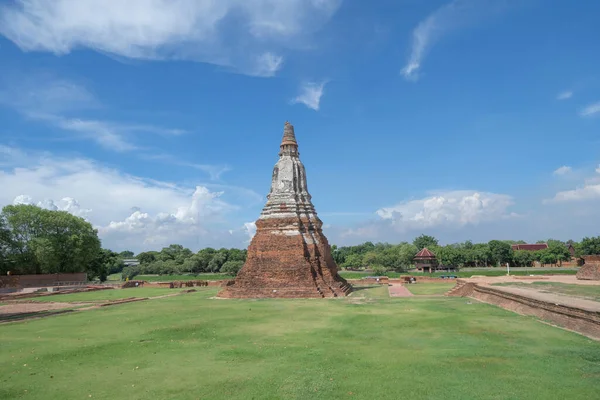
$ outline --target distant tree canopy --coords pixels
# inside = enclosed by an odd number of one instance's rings
[[[578,245],[574,245],[579,256],[588,255],[600,255],[600,236],[596,237],[585,237]]]
[[[417,248],[418,252],[424,248],[437,247],[438,245],[438,240],[432,236],[430,236],[422,234],[413,240],[413,245]]]
[[[122,272],[123,279],[129,278],[130,279],[138,275],[151,274],[167,275],[174,274],[194,274],[208,272],[216,273],[220,272],[232,275],[236,275],[246,259],[246,255],[247,251],[234,248],[229,249],[223,248],[217,250],[212,248],[205,248],[195,253],[179,244],[173,244],[164,248],[159,252],[154,251],[142,252],[136,257],[141,265],[125,267]]]
[[[19,274],[62,273],[87,272],[91,276],[100,276],[103,271],[98,259],[101,255],[100,241],[96,231],[90,223],[65,211],[56,211],[48,210],[32,205],[10,205],[4,207],[0,215],[0,272],[4,274],[9,271]]]
[[[526,251],[522,250],[514,251],[510,245],[515,244],[524,244],[524,241],[494,240],[487,243],[474,243],[470,241],[441,246],[436,238],[426,235],[422,235],[414,239],[413,244],[404,242],[397,245],[367,242],[356,246],[348,246],[344,247],[332,246],[333,258],[340,267],[350,269],[364,268],[377,269],[383,268],[403,271],[414,267],[414,257],[419,250],[426,247],[434,253],[439,264],[460,267],[480,267],[504,265],[508,263],[513,266],[527,267],[532,265],[536,261],[545,264],[558,264],[571,258],[568,248],[568,243],[551,239],[539,243],[548,243],[548,248],[540,251]],[[581,244],[570,241],[576,250],[576,255],[586,254],[600,254],[600,238],[585,238]]]

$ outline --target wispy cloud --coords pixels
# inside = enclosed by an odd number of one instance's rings
[[[21,0],[0,6],[0,33],[12,41],[24,51],[45,51],[60,55],[67,54],[79,48],[89,48],[118,58],[154,60],[167,59],[183,59],[204,62],[226,67],[249,75],[272,76],[282,65],[283,57],[279,54],[305,43],[338,9],[343,0],[230,0],[208,1],[178,0],[53,0]]]
[[[589,175],[589,169],[585,176],[579,176],[578,179],[582,183],[573,189],[561,191],[557,192],[554,197],[542,200],[544,204],[559,203],[581,202],[582,201],[600,199],[600,175],[600,164],[593,170],[596,174]]]
[[[314,110],[318,111],[320,107],[320,102],[322,97],[324,93],[324,88],[327,82],[325,81],[320,83],[312,82],[306,82],[301,86],[300,90],[300,94],[295,98],[292,101],[293,104],[301,103]]]
[[[405,66],[401,71],[402,75],[408,80],[415,81],[419,78],[419,73],[424,59],[429,49],[439,40],[453,31],[479,22],[486,17],[504,10],[506,6],[505,2],[499,2],[491,0],[454,0],[436,10],[417,25],[412,34],[411,54]]]
[[[556,98],[558,100],[565,100],[569,99],[573,96],[573,92],[571,91],[565,91],[560,93],[559,93]]]
[[[282,67],[283,63],[283,57],[277,55],[270,52],[266,52],[257,57],[256,65],[254,69],[251,74],[255,76],[268,77],[274,76],[278,70]]]
[[[106,107],[84,86],[75,82],[43,75],[38,76],[33,75],[20,79],[14,78],[0,84],[0,104],[14,109],[29,119],[44,122],[52,126],[68,132],[76,133],[74,139],[84,139],[93,141],[106,149],[119,152],[136,150],[140,147],[133,143],[134,136],[149,134],[164,136],[177,136],[187,132],[181,129],[165,128],[153,125],[117,122],[76,117],[83,113]]]
[[[147,160],[155,160],[174,165],[196,169],[204,172],[208,174],[211,180],[219,180],[224,173],[233,170],[229,165],[221,165],[201,164],[184,161],[180,158],[169,154],[163,153],[161,154],[140,154],[140,158]]]
[[[600,102],[596,102],[596,103],[591,104],[586,107],[580,111],[580,115],[583,117],[592,117],[600,114]]]
[[[572,172],[572,168],[569,166],[562,166],[558,168],[552,173],[555,175],[561,175],[559,176],[565,175],[571,172]]]

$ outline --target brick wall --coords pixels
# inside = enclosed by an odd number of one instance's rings
[[[51,274],[29,275],[20,275],[0,276],[0,288],[23,288],[36,287],[51,286],[59,282],[87,282],[87,273],[72,273],[70,274]]]

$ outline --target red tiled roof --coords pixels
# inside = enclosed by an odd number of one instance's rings
[[[536,251],[542,250],[548,248],[548,246],[545,242],[540,244],[514,244],[511,246],[513,250],[517,250]]]
[[[426,248],[424,248],[413,258],[418,259],[428,259],[435,258],[435,256],[431,251]]]

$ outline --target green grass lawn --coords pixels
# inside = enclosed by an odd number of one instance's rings
[[[432,283],[426,282],[428,283],[423,283],[409,284],[405,285],[408,290],[415,295],[441,295],[445,293],[455,286],[455,282],[449,283],[439,282]]]
[[[223,280],[234,279],[234,277],[225,274],[213,273],[203,273],[196,275],[139,275],[134,278],[134,280],[143,280],[151,282],[172,281],[204,280]]]
[[[581,285],[573,284],[568,284],[553,282],[534,282],[530,283],[509,283],[493,284],[493,286],[505,286],[529,288],[533,288],[547,292],[591,299],[591,300],[600,301],[600,286]]]
[[[369,295],[370,299],[363,301],[352,296],[345,299],[321,300],[214,300],[217,288],[202,288],[196,293],[69,314],[31,321],[0,325],[0,399],[7,399],[99,399],[417,399],[595,399],[600,389],[600,344],[589,339],[492,306],[462,298],[386,298],[378,287],[355,292]]]
[[[115,300],[133,297],[139,298],[160,296],[179,292],[184,289],[154,288],[141,288],[113,289],[96,291],[79,293],[65,294],[60,294],[56,295],[30,298],[25,299],[22,301],[49,302],[77,302],[92,301]]]
[[[421,272],[408,272],[404,273],[390,272],[386,272],[385,275],[391,278],[397,278],[401,276],[411,275],[414,276],[426,276],[439,277],[443,275],[454,275],[463,278],[470,277],[474,275],[487,276],[506,276],[506,269],[502,268],[489,268],[491,269],[472,270],[468,270],[456,272],[434,272],[430,274]],[[546,270],[540,270],[530,269],[526,271],[522,270],[515,271],[511,270],[511,275],[521,276],[532,275],[575,275],[578,271],[570,268],[569,270],[563,269],[564,270],[558,269]],[[366,276],[373,276],[372,273],[357,271],[340,271],[339,275],[347,279],[360,279]]]
[[[361,286],[354,285],[351,297],[362,297],[370,299],[378,299],[389,298],[389,294],[388,287],[385,285]]]
[[[122,281],[122,274],[120,273],[114,273],[116,274],[111,274],[107,276],[107,281],[111,282],[114,281]]]

